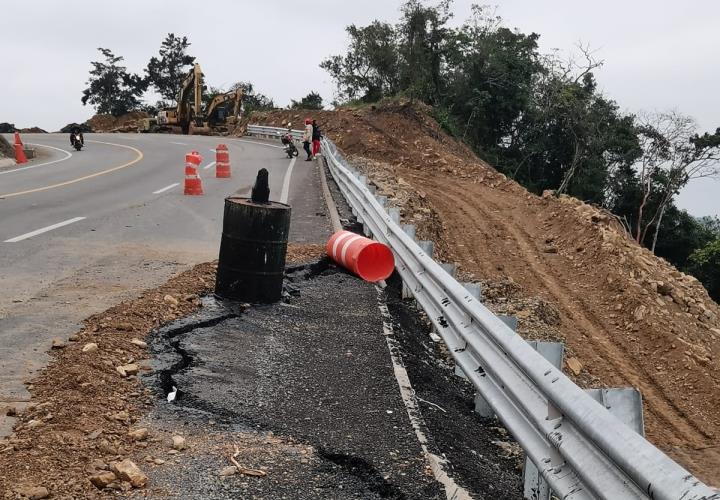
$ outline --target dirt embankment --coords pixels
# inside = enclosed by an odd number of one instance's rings
[[[0,136],[0,158],[14,158],[14,149],[12,145],[2,136]]]
[[[491,295],[490,306],[500,312],[518,315],[521,333],[529,338],[556,338],[565,342],[573,362],[565,370],[583,386],[635,386],[643,392],[647,437],[706,481],[720,486],[720,308],[693,277],[684,274],[632,241],[607,213],[570,197],[535,196],[482,161],[466,147],[445,134],[423,108],[398,104],[366,109],[312,112],[289,110],[255,114],[251,121],[276,127],[288,122],[299,123],[307,115],[316,118],[324,132],[363,167],[382,193],[392,197],[401,208],[404,221],[418,223],[420,235],[438,240],[441,259],[458,262],[463,277],[484,280]]]

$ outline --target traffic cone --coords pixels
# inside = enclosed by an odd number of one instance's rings
[[[15,139],[14,144],[23,146],[23,144],[21,140],[20,135],[17,131],[14,135]]]
[[[24,151],[24,146],[21,144],[17,144],[17,142],[14,146],[15,149],[16,163],[19,164],[27,163],[27,158]]]
[[[216,178],[230,178],[231,174],[228,147],[224,144],[219,144],[216,148]]]
[[[203,195],[202,182],[198,172],[198,168],[202,160],[201,156],[196,150],[186,155],[185,162],[185,172],[184,195]]]

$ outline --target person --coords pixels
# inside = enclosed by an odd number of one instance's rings
[[[319,152],[321,147],[320,141],[322,137],[321,131],[317,123],[313,118],[312,123],[312,155],[314,159]]]
[[[74,146],[74,142],[76,134],[77,135],[79,135],[81,144],[84,146],[84,139],[82,131],[79,126],[75,125],[74,125],[71,130],[70,135],[70,140],[71,146]]]
[[[303,135],[303,147],[306,153],[307,153],[307,157],[305,161],[312,161],[312,152],[310,148],[311,143],[313,134],[313,130],[312,121],[309,117],[305,121],[305,129]]]

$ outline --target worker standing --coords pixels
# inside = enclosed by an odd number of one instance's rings
[[[314,159],[319,152],[321,147],[320,141],[322,137],[321,131],[317,123],[313,118],[312,123],[312,155]]]
[[[313,134],[313,127],[311,118],[306,118],[305,123],[305,129],[303,135],[303,147],[306,153],[307,153],[307,157],[305,161],[312,161],[312,152],[310,148],[311,143]]]

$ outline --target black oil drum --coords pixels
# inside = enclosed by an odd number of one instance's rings
[[[225,201],[222,238],[221,242],[215,289],[215,295],[220,298],[252,303],[272,303],[281,299],[291,212],[290,206],[276,202],[256,203],[247,198],[235,197],[227,197]]]

